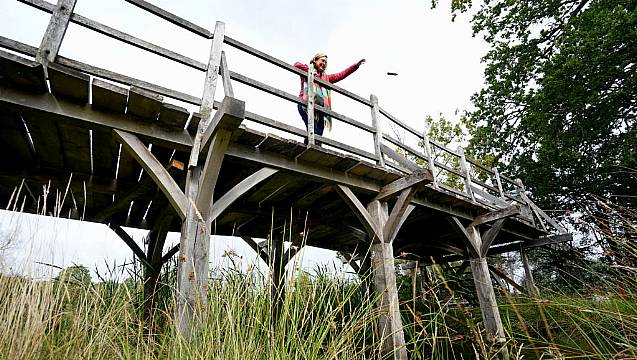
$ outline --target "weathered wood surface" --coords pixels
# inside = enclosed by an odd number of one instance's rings
[[[68,27],[70,17],[73,12],[77,0],[58,0],[57,6],[55,7],[37,53],[36,56],[36,60],[46,66],[49,62],[53,62],[55,59],[61,46],[64,36]]]
[[[47,68],[51,92],[58,97],[67,98],[80,104],[84,104],[88,103],[89,97],[89,87],[90,77],[87,75],[72,69],[67,68],[56,64],[50,63]]]

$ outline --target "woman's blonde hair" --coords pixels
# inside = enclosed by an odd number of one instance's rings
[[[327,58],[328,56],[326,54],[322,53],[318,53],[314,55],[314,56],[310,62],[312,64],[313,64],[319,59],[323,57]]]

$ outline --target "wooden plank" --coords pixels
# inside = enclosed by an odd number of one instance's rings
[[[203,37],[208,38],[212,38],[212,33],[206,29],[180,17],[158,7],[154,5],[143,0],[126,0],[126,1],[147,11],[159,17],[185,29]]]
[[[378,99],[375,94],[370,95],[371,109],[371,113],[372,125],[374,128],[374,150],[376,157],[376,164],[384,167],[385,165],[383,154],[381,150],[382,136],[382,123],[380,115],[378,103]]]
[[[496,221],[504,218],[508,218],[520,214],[520,207],[516,205],[513,205],[503,209],[497,210],[484,214],[477,216],[472,222],[469,226],[476,226]]]
[[[164,125],[171,128],[184,129],[186,122],[191,114],[184,108],[167,103],[163,103],[161,106],[158,120],[160,125]]]
[[[372,218],[370,214],[354,194],[348,187],[338,184],[337,183],[336,189],[341,197],[350,208],[368,233],[370,237],[374,238],[372,242],[383,242],[383,235],[381,229],[374,219]]]
[[[61,56],[57,56],[56,63],[84,72],[88,74],[124,84],[141,88],[145,90],[186,102],[195,105],[201,105],[201,99],[197,97],[164,87],[148,82],[124,75],[108,70],[70,59]]]
[[[58,0],[57,6],[55,7],[37,53],[36,56],[36,60],[46,66],[50,62],[54,62],[59,50],[68,26],[70,17],[73,12],[77,0]]]
[[[273,175],[278,172],[278,170],[266,167],[259,170],[242,181],[227,192],[223,196],[213,203],[212,209],[210,215],[211,222],[213,221],[224,211],[240,197],[245,194],[245,193]]]
[[[465,186],[465,191],[470,197],[472,201],[475,201],[475,197],[472,190],[471,181],[471,176],[466,161],[464,150],[462,147],[458,147],[458,152],[460,155],[460,165],[462,172],[464,180]]]
[[[195,136],[197,132],[199,124],[201,120],[201,114],[195,112],[193,113],[192,113],[190,118],[186,129],[188,133],[192,136]]]
[[[97,109],[101,109],[121,114],[125,113],[128,97],[128,89],[126,89],[98,79],[93,79],[92,84],[92,106]]]
[[[503,207],[509,206],[510,204],[501,198],[495,196],[490,194],[487,192],[477,187],[472,185],[472,190],[474,194],[483,198],[489,202],[496,206]]]
[[[135,116],[146,122],[154,122],[157,120],[157,116],[161,108],[163,97],[159,95],[134,86],[130,88],[127,106],[127,114]]]
[[[153,143],[159,143],[181,150],[189,151],[192,145],[192,139],[185,130],[167,129],[156,124],[141,123],[123,115],[92,110],[90,106],[81,107],[61,99],[56,99],[50,94],[36,94],[20,92],[10,89],[1,89],[0,94],[0,107],[13,109],[21,114],[26,118],[31,117],[45,118],[49,121],[69,122],[78,126],[104,131],[109,131],[113,129],[118,129],[133,133]]]
[[[89,88],[90,76],[71,69],[52,63],[48,65],[48,75],[51,91],[57,97],[61,96],[78,103],[83,104],[88,103],[89,95]]]
[[[11,53],[0,51],[0,85],[8,87],[13,87],[39,93],[44,93],[47,89],[43,68],[41,64],[23,58]]]
[[[64,158],[65,166],[65,170],[75,173],[91,174],[91,157],[89,131],[88,129],[60,123],[58,124],[60,140]]]
[[[402,191],[408,188],[413,187],[420,188],[418,187],[423,186],[431,182],[433,178],[429,170],[422,169],[418,172],[415,172],[407,176],[401,178],[387,185],[383,186],[378,195],[373,199],[384,201]]]
[[[122,144],[135,158],[142,166],[147,173],[151,176],[157,185],[162,191],[169,201],[179,216],[184,220],[189,203],[183,192],[175,182],[168,172],[155,158],[139,139],[134,135],[118,130],[113,130],[116,137]]]

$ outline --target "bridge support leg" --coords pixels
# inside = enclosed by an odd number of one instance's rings
[[[400,313],[394,261],[393,246],[392,242],[374,242],[371,248],[371,253],[372,279],[378,298],[377,306],[380,311],[378,323],[378,331],[381,342],[381,350],[383,358],[387,358],[390,353],[392,359],[407,360],[407,355],[401,317]],[[381,230],[384,227],[388,219],[387,202],[371,201],[367,208],[370,216],[378,225]]]
[[[372,245],[372,257],[373,279],[374,287],[379,297],[377,306],[380,310],[380,314],[378,322],[378,330],[382,345],[382,354],[384,359],[388,354],[392,354],[392,359],[407,359],[404,336],[401,317],[399,308],[399,304],[394,263],[393,248],[392,243],[380,243]]]
[[[155,314],[158,292],[158,285],[162,267],[164,263],[162,259],[162,251],[173,216],[169,214],[170,208],[166,207],[162,214],[158,218],[153,228],[147,235],[148,241],[148,245],[146,257],[148,263],[143,263],[144,269],[144,317],[146,324],[146,328],[149,334],[153,334],[155,325]]]
[[[285,298],[285,266],[283,250],[284,252],[284,243],[282,237],[276,237],[271,240],[269,262],[271,278],[271,324],[273,328],[279,319]]]
[[[535,298],[539,297],[539,290],[535,284],[530,266],[528,261],[528,257],[525,250],[521,248],[520,252],[521,260],[523,265],[525,276],[525,280],[527,287],[528,295]]]

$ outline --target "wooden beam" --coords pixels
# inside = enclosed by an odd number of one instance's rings
[[[416,191],[415,187],[403,189],[393,208],[383,229],[383,242],[393,242],[402,225],[406,219],[416,206],[410,205],[411,200],[414,196]]]
[[[260,246],[256,243],[252,237],[246,236],[244,235],[240,237],[255,251],[255,252],[259,257],[262,260],[268,265],[270,263],[270,259],[268,253],[264,252]]]
[[[408,188],[413,187],[417,188],[425,185],[432,182],[433,178],[431,171],[426,169],[422,169],[419,171],[411,174],[401,178],[387,185],[383,186],[374,200],[378,200],[385,201],[390,197],[395,195],[400,192]]]
[[[420,171],[424,168],[419,166],[414,162],[406,158],[384,144],[381,143],[380,146],[382,153],[398,163],[402,166],[408,169],[413,172]]]
[[[496,276],[500,278],[512,286],[521,293],[524,293],[525,291],[523,287],[510,278],[505,274],[492,265],[488,265],[489,269],[492,274],[492,275]]]
[[[528,290],[529,295],[532,297],[539,297],[539,291],[535,283],[530,265],[529,265],[527,253],[524,249],[520,249],[520,254],[522,262],[525,275],[525,280]]]
[[[521,210],[519,206],[514,205],[506,208],[497,210],[484,214],[477,216],[472,222],[469,226],[476,226],[496,221],[500,219],[507,218],[520,214]]]
[[[42,94],[28,93],[0,86],[0,108],[14,110],[20,113],[25,117],[40,117],[44,116],[52,121],[92,129],[98,131],[109,132],[114,129],[133,133],[154,144],[188,152],[192,146],[192,140],[190,136],[185,130],[169,129],[156,124],[141,123],[122,114],[100,111],[90,105],[80,106],[73,102],[58,98],[48,93]]]
[[[449,221],[452,226],[454,230],[465,244],[472,258],[480,257],[480,247],[474,243],[474,239],[472,237],[467,231],[458,218],[454,216],[449,217]]]
[[[278,172],[278,170],[266,167],[259,170],[242,181],[213,203],[210,215],[211,221],[213,221],[240,197],[251,189]]]
[[[189,204],[188,200],[182,191],[168,172],[159,162],[143,143],[134,135],[129,133],[118,130],[113,130],[116,137],[122,144],[140,164],[155,182],[162,191],[182,220],[185,219]]]
[[[502,228],[506,218],[501,218],[494,223],[492,227],[485,232],[481,237],[482,243],[480,251],[481,256],[486,256],[489,248],[499,233]]]
[[[394,263],[393,248],[391,243],[374,243],[371,248],[372,256],[373,281],[377,299],[378,317],[378,337],[381,343],[381,350],[383,358],[388,358],[406,360],[407,356],[400,312]]]
[[[201,143],[201,152],[206,151],[207,148],[212,137],[216,134],[218,130],[222,130],[233,131],[237,129],[245,117],[245,102],[228,96],[226,96],[219,107],[202,136]]]
[[[543,246],[548,245],[565,242],[574,240],[572,234],[559,234],[557,235],[547,236],[539,239],[536,241],[532,241],[524,243],[523,248],[526,249]]]
[[[383,140],[382,131],[382,123],[380,114],[379,110],[378,99],[376,95],[372,94],[370,96],[371,109],[371,113],[372,125],[375,129],[374,134],[374,148],[376,157],[377,165],[385,167],[385,164],[383,154],[381,148],[382,138]]]
[[[204,133],[205,133],[213,117],[214,101],[214,97],[216,89],[219,70],[221,62],[221,52],[225,34],[225,24],[220,21],[216,22],[214,34],[209,56],[209,60],[204,85],[204,90],[200,108],[201,120],[198,127],[197,133],[194,140],[189,163],[190,168],[198,164],[199,155]]]
[[[139,246],[132,238],[120,225],[111,223],[109,227],[113,230],[117,236],[124,241],[124,242],[142,262],[149,266],[150,264],[143,250]]]
[[[349,188],[338,183],[335,188],[341,197],[354,213],[368,233],[370,237],[374,237],[381,242],[383,241],[383,236],[378,225],[367,210]]]
[[[76,4],[76,0],[58,0],[57,6],[55,7],[37,53],[36,56],[36,60],[46,66],[50,62],[54,62],[69,24],[69,20]]]
[[[232,83],[230,77],[226,56],[224,51],[222,51],[221,54],[221,71],[223,83],[224,88],[225,96],[234,97],[234,92],[232,87]]]
[[[148,177],[138,183],[127,192],[117,196],[115,201],[100,211],[92,217],[92,221],[99,222],[105,221],[113,215],[129,206],[130,202],[145,194],[154,188],[155,183],[152,177]],[[177,170],[183,170],[183,165],[180,169],[178,161],[172,160],[166,169],[171,175],[171,176],[175,174]]]
[[[177,244],[174,246],[162,256],[161,261],[161,263],[165,263],[172,258],[175,254],[179,252],[179,250],[180,244]]]

